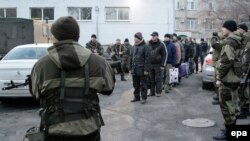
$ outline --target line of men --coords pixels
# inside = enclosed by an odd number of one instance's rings
[[[117,39],[115,44],[109,47],[104,51],[102,46],[97,40],[96,34],[91,36],[91,40],[86,44],[86,48],[90,49],[94,53],[105,57],[106,60],[119,61],[120,59],[121,63],[117,68],[120,73],[121,77],[121,81],[126,81],[124,76],[126,71],[129,70],[133,77],[133,86],[135,89],[134,94],[134,98],[131,102],[141,101],[142,105],[146,103],[147,96],[155,96],[160,97],[164,88],[165,93],[169,93],[174,85],[169,83],[169,70],[174,67],[179,68],[182,62],[186,62],[190,63],[190,73],[194,72],[194,61],[196,64],[196,73],[198,73],[198,68],[199,64],[198,60],[201,59],[201,65],[202,67],[204,58],[207,53],[208,49],[207,43],[202,38],[200,46],[197,44],[195,39],[190,38],[186,39],[183,39],[177,36],[177,34],[165,34],[164,41],[160,41],[158,32],[153,32],[151,35],[152,37],[150,41],[146,42],[143,38],[142,34],[139,32],[135,34],[135,45],[132,47],[130,44],[128,39],[125,39],[124,43],[122,44],[120,39]],[[147,89],[151,89],[149,95],[147,95]],[[181,77],[179,77],[179,82],[181,81]]]
[[[248,79],[249,75],[250,51],[250,34],[246,25],[247,24],[241,24],[237,26],[236,22],[232,20],[227,20],[229,21],[225,21],[222,27],[222,36],[219,36],[218,33],[213,33],[213,36],[211,40],[211,45],[214,49],[213,54],[213,65],[215,69],[215,82],[217,90],[218,97],[213,98],[216,100],[219,99],[220,108],[225,122],[225,129],[220,130],[220,132],[216,135],[212,137],[216,140],[226,140],[226,132],[228,127],[236,124],[237,119],[247,118],[247,116],[250,116],[249,109],[249,105],[250,101],[249,96],[249,84]],[[241,110],[237,109],[239,104],[240,109]],[[238,98],[240,102],[238,104]]]

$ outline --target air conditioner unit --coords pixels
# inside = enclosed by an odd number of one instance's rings
[[[184,19],[180,21],[182,22],[180,23],[185,23],[185,19]]]

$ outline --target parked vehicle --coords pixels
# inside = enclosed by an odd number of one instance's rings
[[[47,35],[47,30],[49,31],[50,25],[49,23],[48,26],[43,22],[38,20],[34,20],[21,18],[0,18],[0,58],[8,53],[12,48],[17,46],[20,45],[38,43],[48,43],[48,37],[50,38],[51,34],[50,31]],[[49,27],[48,28],[46,31],[46,27]]]
[[[213,55],[213,49],[211,48],[209,52],[205,58],[204,61],[202,76],[202,87],[203,89],[207,89],[211,88],[211,87],[213,84],[215,80],[215,74],[214,76],[215,72],[213,65],[212,67],[213,63],[212,59]]]
[[[24,45],[18,46],[14,48],[9,52],[7,54],[0,62],[0,100],[5,100],[10,98],[14,98],[31,97],[30,92],[29,94],[28,86],[25,86],[20,88],[16,88],[11,90],[3,91],[2,88],[11,85],[10,83],[11,79],[15,84],[20,84],[25,82],[25,80],[30,73],[34,65],[38,60],[39,59],[47,55],[48,53],[47,48],[53,45],[51,44],[26,44],[28,45]]]

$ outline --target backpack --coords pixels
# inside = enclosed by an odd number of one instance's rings
[[[43,108],[40,112],[41,120],[40,127],[33,127],[26,132],[26,137],[30,141],[48,141],[48,135],[56,135],[83,136],[88,135],[96,131],[100,130],[100,126],[105,125],[101,116],[99,105],[95,101],[90,98],[95,96],[89,94],[89,66],[88,62],[83,66],[85,82],[84,83],[84,88],[81,93],[82,99],[78,97],[67,97],[69,89],[78,89],[73,87],[66,87],[65,84],[66,74],[68,73],[61,69],[60,88],[56,90],[52,90],[53,94],[41,100],[41,104]],[[77,94],[73,96],[78,96]]]

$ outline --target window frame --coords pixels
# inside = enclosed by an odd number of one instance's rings
[[[75,20],[80,21],[90,22],[93,21],[93,7],[80,7],[68,6],[67,8],[68,16],[72,16],[69,14],[69,8],[77,8],[78,10],[79,16],[78,14],[79,17],[80,18]],[[81,19],[81,9],[83,9],[84,8],[90,8],[91,10],[91,19],[87,20],[89,19]]]
[[[47,19],[44,19],[44,9],[53,9],[53,19],[49,19],[48,21],[54,21],[55,19],[55,8],[53,7],[30,7],[30,18],[32,19],[44,21]],[[41,9],[41,19],[38,19],[32,18],[32,9]]]
[[[109,6],[105,7],[105,22],[130,22],[130,7],[116,7]],[[116,10],[116,19],[108,20],[107,19],[107,15],[106,11],[107,13],[107,8],[115,8]],[[128,19],[126,20],[120,20],[119,17],[119,8],[123,9],[121,8],[127,8],[128,10]]]
[[[197,29],[198,27],[198,19],[188,18],[186,21],[187,26],[186,24],[187,30],[193,31]],[[195,25],[192,24],[195,23]]]
[[[4,15],[5,16],[1,18],[17,18],[17,12],[17,7],[0,7],[0,9],[3,9]],[[7,14],[6,9],[15,9],[16,11],[15,15],[16,15],[15,17],[6,17]]]
[[[187,0],[187,10],[193,11],[197,11],[198,9],[198,0]],[[192,7],[193,5],[193,9]]]

